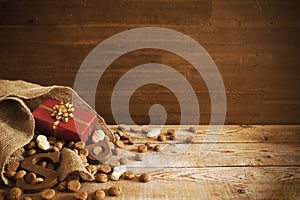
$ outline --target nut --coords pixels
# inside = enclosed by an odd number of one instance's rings
[[[13,161],[9,163],[6,165],[6,170],[9,171],[17,171],[18,167],[19,169],[20,163],[19,161]]]
[[[6,171],[4,174],[5,177],[7,178],[11,178],[15,176],[16,172],[17,171]]]
[[[130,128],[130,132],[136,133],[137,132],[141,131],[141,129],[137,126],[131,126]]]
[[[143,127],[141,131],[146,134],[152,130],[148,127]]]
[[[137,151],[142,153],[147,151],[147,146],[145,145],[139,145],[137,149]]]
[[[145,173],[144,173],[140,175],[139,180],[142,182],[149,182],[151,180],[151,176],[149,174]]]
[[[39,165],[44,168],[48,167],[47,166],[47,162],[46,161],[42,161]]]
[[[160,151],[161,147],[160,145],[156,145],[153,147],[153,151]]]
[[[47,139],[47,137],[43,135],[39,135],[36,139],[37,146],[41,149],[44,150],[48,150],[50,148],[50,144]]]
[[[172,135],[170,135],[169,138],[169,140],[175,140],[176,138],[176,136]]]
[[[57,187],[58,191],[62,191],[61,192],[66,190],[67,188],[67,183],[65,180],[64,182],[60,182]]]
[[[166,141],[166,137],[163,135],[159,135],[157,138],[158,141]]]
[[[63,144],[60,140],[58,143],[57,141],[54,145],[54,147],[57,147],[60,151],[63,147]]]
[[[57,139],[55,137],[51,136],[50,135],[47,139],[50,144],[53,145],[57,142]]]
[[[75,143],[74,146],[75,148],[79,150],[85,148],[85,143],[81,141],[79,141]]]
[[[33,199],[29,196],[25,196],[24,198],[23,196],[23,200],[31,200]]]
[[[100,141],[104,140],[105,136],[105,133],[101,130],[95,130],[92,136],[92,142],[94,143],[98,143]]]
[[[37,177],[37,178],[33,180],[31,184],[38,184],[44,182],[44,179],[40,177]]]
[[[74,143],[74,141],[70,141],[68,144],[68,148],[74,148],[75,141]]]
[[[25,174],[26,176],[26,171],[25,170],[21,170],[17,172],[14,177],[15,180],[21,178],[21,179],[24,178]]]
[[[59,152],[60,150],[55,146],[53,146],[51,150],[54,152]]]
[[[99,189],[98,190],[97,189],[93,195],[93,200],[103,200],[105,197],[105,192],[103,190]]]
[[[36,147],[36,141],[33,140],[29,142],[29,143],[24,147],[28,150],[32,149]]]
[[[67,184],[67,186],[68,190],[74,192],[79,191],[79,190],[81,186],[80,182],[78,181],[80,180],[70,180]]]
[[[120,139],[122,139],[124,135],[124,133],[123,132],[119,130],[119,131],[114,132],[118,135],[119,135]]]
[[[113,155],[118,155],[122,154],[122,150],[120,148],[116,148],[112,150]]]
[[[9,191],[0,189],[0,200],[5,200],[8,192]]]
[[[16,187],[12,188],[8,191],[8,193],[6,197],[7,200],[19,200],[21,198],[22,194],[22,190],[20,188]]]
[[[59,143],[60,141],[63,145],[64,146],[66,142],[64,141],[66,140],[60,140]]]
[[[116,146],[118,146],[120,148],[124,148],[124,144],[121,140],[117,140],[116,142]]]
[[[74,198],[77,200],[86,200],[88,196],[88,195],[86,191],[79,191],[74,194]]]
[[[147,146],[147,149],[152,149],[153,147],[151,142],[147,142],[146,141],[145,146]]]
[[[128,164],[129,160],[127,157],[122,157],[122,159],[121,157],[119,161],[121,165],[125,165]]]
[[[190,127],[189,130],[190,132],[195,133],[197,132],[197,129],[194,127]]]
[[[93,165],[90,165],[85,168],[91,173],[96,172],[98,170],[97,166]]]
[[[114,136],[116,140],[117,141],[121,139],[119,135],[115,133],[114,132]]]
[[[136,138],[134,137],[129,137],[128,140],[128,144],[131,145],[135,144],[136,142]]]
[[[113,186],[111,187],[110,187],[108,191],[109,195],[114,196],[118,196],[122,194],[122,189],[119,187]]]
[[[124,175],[124,179],[129,180],[130,180],[134,179],[135,175],[134,175],[133,171],[129,170],[125,172]]]
[[[193,141],[193,136],[188,136],[186,139],[187,144],[188,143],[192,143]]]
[[[131,136],[128,134],[124,134],[122,138],[120,139],[124,140],[128,140]]]
[[[102,165],[99,167],[99,171],[103,173],[106,173],[107,174],[111,172],[111,167],[107,165]]]
[[[167,133],[168,135],[172,135],[176,134],[176,130],[174,129],[167,129]]]
[[[95,175],[95,179],[97,182],[104,183],[108,181],[108,177],[107,174],[102,173],[98,173]]]
[[[36,174],[32,172],[28,173],[25,177],[25,181],[29,184],[33,184],[32,183],[36,178]]]
[[[137,161],[142,161],[143,159],[143,157],[144,155],[140,153],[136,154],[137,155],[133,158]]]
[[[115,167],[120,165],[120,162],[119,161],[115,159],[111,159],[109,162],[109,164],[111,167]]]
[[[31,156],[35,154],[36,154],[36,149],[31,149],[27,151],[27,156]]]
[[[89,151],[85,148],[84,148],[80,150],[79,153],[79,154],[84,156],[87,157],[89,153]]]
[[[41,194],[40,193],[42,199],[47,200],[51,200],[55,195],[55,190],[53,189],[46,189],[42,191]]]

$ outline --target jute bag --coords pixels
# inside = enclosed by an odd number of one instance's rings
[[[5,164],[8,160],[11,154],[16,150],[22,147],[26,144],[33,138],[35,123],[31,111],[35,109],[47,96],[64,102],[72,102],[75,106],[89,111],[94,112],[89,105],[86,104],[76,93],[71,87],[56,86],[44,87],[39,85],[18,80],[19,81],[0,80],[0,157],[1,179],[6,185],[9,181],[3,175]],[[62,159],[66,162],[72,163],[72,168],[64,169],[64,165],[59,169],[60,173],[60,178],[66,177],[70,173],[75,171],[82,175],[82,179],[87,180],[92,180],[92,177],[80,163],[78,163],[78,156],[68,152],[62,155],[67,155]],[[98,125],[112,141],[114,140],[112,132],[106,124],[103,118],[98,115]]]

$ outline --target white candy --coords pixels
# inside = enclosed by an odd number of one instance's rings
[[[157,128],[152,129],[150,132],[147,133],[147,137],[151,138],[158,137],[156,136],[160,135],[160,133],[161,129]]]
[[[37,144],[40,149],[44,150],[48,150],[50,148],[50,144],[47,139],[47,137],[43,135],[39,135],[36,139]]]
[[[113,173],[111,175],[111,179],[114,180],[119,180],[119,179],[127,170],[126,166],[125,165],[122,165],[114,167]]]
[[[105,133],[101,130],[95,130],[92,136],[92,142],[95,143],[96,143],[103,140],[105,137]]]
[[[40,135],[36,138],[36,142],[44,141],[48,141],[46,136],[44,135]]]

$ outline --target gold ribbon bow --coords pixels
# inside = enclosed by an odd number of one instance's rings
[[[74,109],[72,104],[66,103],[61,102],[59,105],[56,105],[52,107],[52,112],[51,116],[55,118],[56,120],[53,125],[53,129],[56,130],[58,125],[61,121],[64,122],[68,122],[69,118],[71,119],[75,118],[74,117],[73,113]]]

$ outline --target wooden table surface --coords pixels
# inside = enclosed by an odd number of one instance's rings
[[[292,125],[245,126],[231,125],[227,125],[213,148],[206,157],[200,159],[199,155],[201,146],[204,142],[208,126],[199,126],[199,132],[195,135],[193,143],[189,147],[186,153],[181,156],[167,167],[144,168],[145,171],[151,171],[152,181],[147,183],[142,183],[136,180],[132,181],[125,180],[115,181],[110,181],[106,183],[84,183],[82,188],[92,194],[92,192],[99,188],[105,189],[113,185],[120,186],[123,190],[123,194],[118,197],[107,197],[107,199],[181,199],[279,199],[300,199],[300,126]],[[59,193],[54,199],[71,199],[72,193]],[[178,126],[165,126],[165,128],[175,128]],[[144,139],[138,140],[142,144]],[[117,126],[111,126],[113,129]]]

